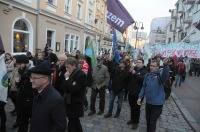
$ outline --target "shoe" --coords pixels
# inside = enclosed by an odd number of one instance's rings
[[[104,118],[107,118],[112,116],[112,114],[110,113],[106,113],[108,114],[104,115]]]
[[[87,115],[90,116],[96,113],[97,112],[92,111]]]
[[[138,126],[138,124],[134,123],[133,122],[132,129],[135,130],[136,130]]]
[[[134,121],[130,120],[126,123],[129,125],[133,124],[133,122]]]
[[[12,126],[13,130],[14,129],[18,127],[18,124],[15,122]]]
[[[116,118],[120,116],[120,113],[116,113],[114,116],[114,118]]]
[[[100,110],[97,114],[100,115],[102,115],[104,112]]]
[[[84,106],[84,109],[85,111],[88,110],[88,106]]]
[[[15,109],[11,111],[10,114],[13,114],[17,111]]]

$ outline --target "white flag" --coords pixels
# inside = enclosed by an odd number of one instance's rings
[[[7,102],[6,99],[7,101],[7,97],[8,83],[8,79],[6,67],[4,57],[5,55],[4,54],[0,56],[0,101]]]

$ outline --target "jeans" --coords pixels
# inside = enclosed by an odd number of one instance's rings
[[[117,112],[120,112],[122,107],[123,95],[124,92],[123,91],[119,92],[116,92],[112,90],[111,89],[110,94],[109,109],[108,113],[112,114],[114,102],[116,96],[118,96],[118,103]]]
[[[179,84],[179,87],[181,85],[182,77],[182,75],[178,75],[177,73],[175,81],[175,85]]]
[[[162,112],[163,105],[155,105],[147,104],[146,102],[146,109],[145,107],[146,112],[146,116],[147,128],[147,132],[155,132],[156,130],[156,126],[157,120],[161,114]]]

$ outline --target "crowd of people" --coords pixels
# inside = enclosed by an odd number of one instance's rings
[[[29,52],[25,55],[17,55],[13,56],[7,52],[5,55],[5,61],[8,77],[8,96],[14,105],[14,109],[9,113],[13,116],[17,116],[16,120],[12,127],[14,129],[18,128],[18,132],[27,132],[30,123],[30,132],[45,132],[49,131],[56,132],[64,132],[66,129],[70,132],[79,132],[83,131],[79,118],[84,116],[84,110],[90,109],[88,116],[96,115],[96,110],[95,106],[97,95],[100,98],[98,115],[102,115],[104,113],[105,105],[105,100],[106,88],[109,92],[109,111],[103,116],[106,118],[112,117],[115,98],[118,97],[117,110],[113,117],[116,118],[120,116],[121,109],[123,109],[123,101],[128,100],[130,107],[130,119],[127,123],[127,125],[132,125],[132,129],[136,130],[137,129],[140,117],[140,107],[145,97],[146,106],[145,108],[147,127],[147,132],[155,132],[157,120],[162,112],[163,106],[166,99],[166,93],[164,89],[165,83],[169,78],[170,82],[170,89],[172,85],[181,87],[181,82],[184,82],[187,72],[190,76],[194,75],[199,77],[200,73],[200,59],[190,59],[186,56],[164,58],[159,54],[152,58],[150,58],[147,65],[144,64],[144,60],[141,58],[136,58],[132,59],[126,52],[119,52],[120,58],[119,64],[114,61],[114,55],[107,52],[100,56],[96,57],[97,64],[93,68],[91,62],[91,58],[83,54],[78,50],[76,50],[74,55],[69,54],[69,52],[58,56],[52,52],[51,48],[45,48],[45,52],[38,48],[34,56]],[[0,113],[1,123],[0,132],[6,132],[6,125],[5,102],[0,101]],[[91,88],[90,101],[87,100],[87,90]]]

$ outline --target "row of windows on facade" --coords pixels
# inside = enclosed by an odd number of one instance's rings
[[[13,35],[13,53],[25,52],[29,51],[30,41],[29,42],[30,32],[26,24],[23,20],[19,20],[14,24]],[[74,48],[79,49],[80,36],[71,34],[65,34],[65,38],[64,51],[69,51],[71,52]],[[47,30],[47,43],[50,47],[54,48],[52,47],[53,41],[55,38],[54,31]]]

